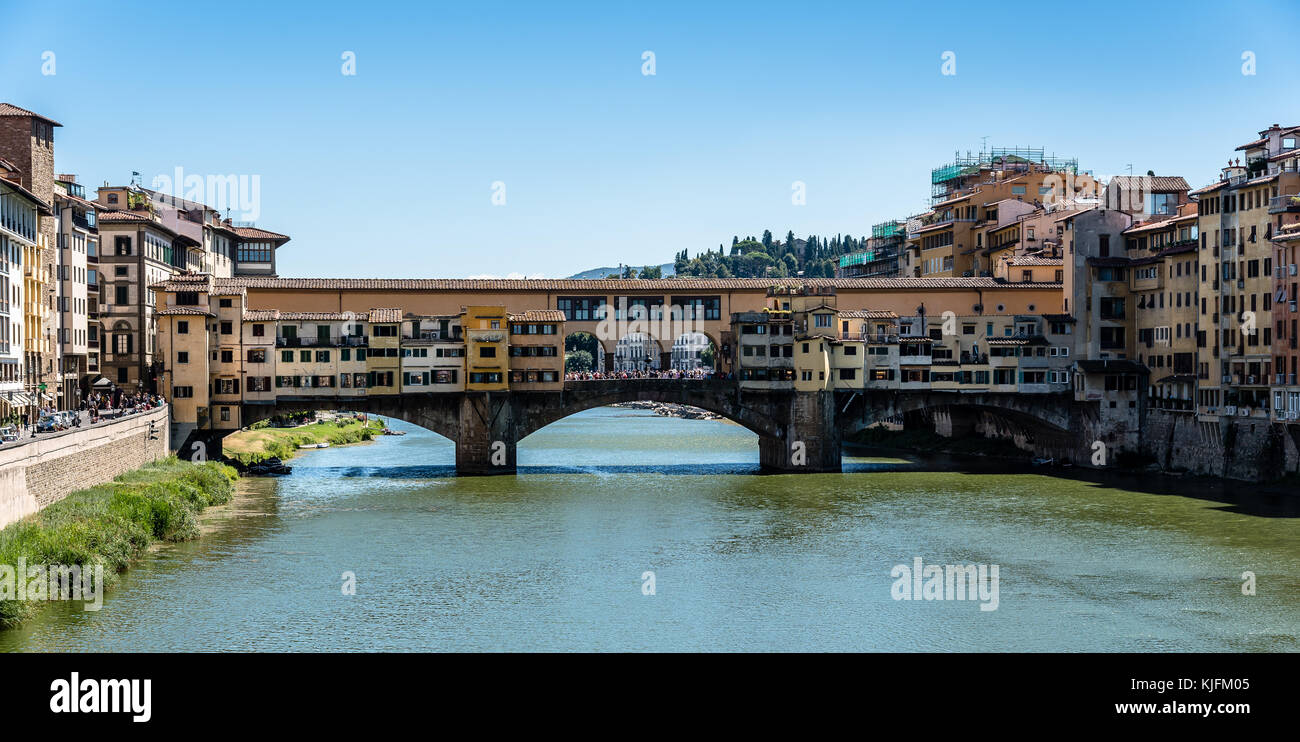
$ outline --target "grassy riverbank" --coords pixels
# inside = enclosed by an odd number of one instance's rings
[[[198,465],[169,457],[123,475],[110,482],[73,493],[32,516],[0,530],[0,564],[15,568],[22,557],[28,565],[103,565],[106,582],[157,541],[175,542],[193,539],[199,536],[198,514],[208,506],[229,502],[237,475],[233,468],[213,461]],[[14,627],[33,613],[41,602],[0,599],[0,628]]]
[[[327,443],[334,445],[343,445],[371,440],[375,435],[381,434],[385,426],[383,419],[371,419],[367,424],[351,418],[334,421],[324,421],[291,428],[264,427],[246,430],[227,436],[222,443],[223,452],[225,456],[246,466],[273,457],[287,460],[296,454],[300,445]]]

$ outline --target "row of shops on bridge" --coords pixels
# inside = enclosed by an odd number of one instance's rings
[[[288,311],[248,308],[245,290],[202,275],[180,275],[158,285],[158,348],[162,359],[161,390],[172,402],[176,421],[201,428],[232,429],[243,427],[243,407],[327,398],[347,407],[347,400],[392,395],[561,390],[565,380],[566,313],[555,308],[509,312],[501,305],[465,306],[459,312],[436,315],[410,313],[399,307],[373,308],[363,312]],[[763,309],[731,313],[728,328],[709,337],[716,374],[746,390],[872,390],[1061,393],[1131,405],[1145,388],[1145,369],[1140,364],[1111,362],[1095,373],[1074,362],[1074,323],[1066,316],[1002,314],[929,316],[923,303],[911,317],[888,310],[840,307],[833,286],[771,287]]]

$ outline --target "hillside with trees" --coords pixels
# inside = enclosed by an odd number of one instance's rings
[[[854,237],[850,235],[836,235],[828,238],[810,234],[806,239],[796,239],[792,231],[788,231],[785,240],[774,239],[770,230],[764,230],[761,238],[734,236],[729,251],[720,244],[718,251],[707,250],[691,258],[685,248],[674,256],[675,275],[682,276],[718,278],[792,277],[801,274],[805,277],[833,277],[839,256],[862,249],[866,238]]]

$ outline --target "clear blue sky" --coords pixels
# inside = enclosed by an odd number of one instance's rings
[[[549,8],[540,3],[310,3],[296,9],[270,2],[146,4],[2,2],[0,6],[0,99],[59,120],[55,166],[91,186],[174,172],[260,176],[260,226],[293,236],[278,258],[282,276],[562,276],[604,264],[666,262],[684,246],[693,254],[745,234],[863,234],[875,222],[920,211],[929,193],[929,169],[988,138],[989,146],[1043,146],[1102,176],[1133,171],[1183,175],[1195,186],[1210,181],[1235,148],[1272,123],[1300,124],[1300,48],[1294,43],[1300,5],[1291,1],[1080,4],[864,3],[595,3]],[[343,51],[356,52],[356,76],[341,75]],[[943,52],[956,53],[956,76],[940,75]],[[806,183],[807,205],[791,204],[793,181]],[[1242,52],[1254,52],[1258,74],[1242,75]],[[506,205],[492,205],[493,182],[505,183]],[[646,49],[655,53],[656,75],[641,75]],[[55,52],[55,75],[41,74],[44,51]]]

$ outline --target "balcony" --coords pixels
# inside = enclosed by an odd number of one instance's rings
[[[1270,198],[1268,206],[1268,214],[1291,213],[1296,213],[1300,212],[1300,195],[1283,195]]]

